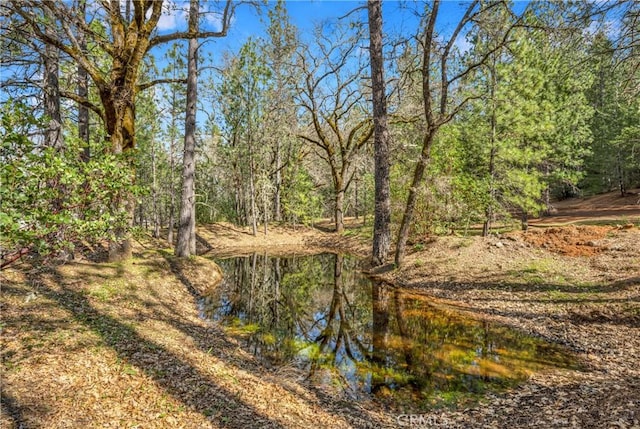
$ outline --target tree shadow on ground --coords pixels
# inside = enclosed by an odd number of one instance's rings
[[[504,302],[555,305],[580,305],[580,311],[565,313],[552,316],[573,323],[605,323],[636,328],[640,326],[640,278],[633,277],[604,285],[579,286],[553,283],[531,284],[504,282],[471,282],[465,283],[416,280],[408,284],[402,284],[401,287],[406,290],[429,296],[441,296],[441,290],[452,290],[457,293],[474,292],[483,292],[482,297],[472,294],[464,296],[464,304],[456,304],[455,300],[447,304],[462,311],[480,314],[490,314],[512,318],[533,320],[543,317],[552,317],[538,312],[518,309],[500,309],[485,305],[474,307],[473,302]],[[593,307],[604,305],[627,305],[637,308],[637,314],[603,314],[591,311]],[[538,298],[534,295],[507,297],[503,296],[504,292],[513,293],[544,294]],[[631,291],[629,296],[621,297],[612,294]],[[634,294],[634,288],[638,288],[638,293]],[[498,293],[494,296],[490,295],[493,291]]]
[[[0,397],[0,414],[5,416],[7,423],[12,423],[12,426],[16,429],[22,429],[27,427],[24,422],[25,420],[23,417],[21,409],[11,395],[7,394],[6,389],[3,388]]]
[[[631,277],[604,284],[587,285],[563,284],[546,281],[534,281],[536,282],[497,281],[489,277],[484,279],[480,278],[476,281],[462,283],[458,281],[432,281],[422,278],[414,279],[406,283],[396,285],[403,288],[428,291],[430,289],[445,289],[463,292],[476,290],[483,291],[514,292],[559,292],[571,294],[596,293],[613,293],[627,290],[636,286],[640,286],[640,277]]]
[[[213,247],[205,238],[198,234],[195,234],[196,240],[198,246],[197,253],[198,255],[202,255],[206,254],[212,250],[213,250]]]
[[[168,395],[189,409],[209,418],[216,426],[233,428],[256,427],[295,427],[298,414],[296,407],[305,406],[299,419],[307,427],[317,409],[323,411],[318,420],[320,427],[327,425],[327,419],[335,419],[336,426],[371,427],[385,426],[357,404],[348,405],[289,379],[282,379],[278,373],[265,368],[253,356],[240,350],[236,341],[230,340],[223,330],[216,326],[195,322],[193,316],[183,314],[191,303],[182,305],[179,311],[172,307],[177,299],[185,299],[184,286],[193,298],[193,311],[196,311],[199,295],[188,274],[181,271],[181,263],[172,264],[171,255],[161,253],[144,261],[133,261],[128,269],[126,264],[80,264],[69,271],[53,270],[34,272],[27,276],[23,289],[15,291],[14,295],[19,296],[32,289],[43,299],[23,316],[21,310],[10,323],[22,329],[32,330],[31,322],[37,318],[42,305],[64,311],[67,326],[57,326],[61,333],[87,329],[98,338],[92,343],[114,351],[118,361],[131,366]],[[176,334],[183,333],[176,338],[182,343],[187,336],[187,347],[198,352],[183,355],[160,341],[148,338],[135,322],[150,323],[151,332],[158,333],[164,324]],[[22,408],[16,401],[11,402],[12,415],[16,415],[16,427],[27,421],[60,412],[52,402],[50,410],[43,410],[39,416],[31,407],[36,400],[28,396]],[[129,290],[128,285],[136,278],[128,278],[130,268],[143,277],[144,292],[139,294]],[[120,289],[117,295],[102,298],[96,297],[96,288],[117,285]],[[119,307],[135,310],[135,314],[119,317]],[[283,403],[268,396],[271,388],[278,391]],[[226,379],[220,379],[228,374],[242,386],[235,387]],[[208,360],[218,368],[210,372],[199,364],[208,364]],[[264,380],[259,386],[245,385],[257,379]],[[78,417],[72,424],[82,424],[88,417]],[[179,280],[161,281],[172,273]],[[168,288],[179,288],[180,292],[164,294]],[[109,395],[114,391],[108,390],[103,393]],[[62,355],[69,353],[66,346]]]
[[[223,343],[230,344],[225,333],[217,326],[212,326],[208,335],[192,324],[181,321],[162,313],[161,318],[168,321],[171,325],[192,338],[194,342],[200,350],[208,353],[217,358],[227,361],[236,366],[242,367],[244,371],[254,372],[263,379],[265,369],[257,359],[242,359],[237,356],[230,357],[223,347],[212,347],[212,345]],[[348,420],[355,427],[393,427],[386,425],[383,421],[372,420],[372,416],[354,403],[348,404],[338,401],[334,397],[313,386],[305,386],[306,391],[312,395],[330,413]],[[169,265],[172,272],[194,298],[196,306],[202,297],[195,286],[182,271],[179,264],[175,263],[175,260],[165,254],[161,254]],[[267,375],[268,381],[275,384],[294,395],[300,395],[297,391],[279,379],[277,375]]]
[[[185,361],[169,350],[155,342],[142,337],[131,327],[93,307],[85,294],[65,286],[64,280],[55,270],[51,275],[60,290],[55,290],[48,286],[40,283],[37,288],[43,296],[56,302],[62,308],[68,311],[75,320],[97,334],[107,346],[116,352],[118,358],[137,368],[170,395],[188,407],[206,416],[222,413],[232,417],[216,423],[229,428],[244,428],[252,426],[280,428],[284,426],[261,413],[252,406],[232,392],[219,385],[207,375]],[[21,410],[19,404],[9,403],[13,415],[19,416]],[[184,383],[175,383],[178,381],[189,380]],[[167,378],[165,374],[172,374]]]

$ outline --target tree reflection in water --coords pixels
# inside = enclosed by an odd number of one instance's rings
[[[226,326],[229,333],[243,338],[247,349],[270,365],[294,365],[305,370],[313,382],[341,388],[350,395],[356,397],[366,394],[420,402],[460,394],[481,392],[488,387],[510,385],[526,377],[533,371],[552,366],[566,366],[571,364],[570,358],[555,347],[507,328],[470,318],[429,298],[371,281],[359,273],[356,257],[328,254],[300,257],[277,257],[264,254],[218,260],[225,273],[225,280],[218,289],[202,299],[201,308],[204,317],[217,321]]]

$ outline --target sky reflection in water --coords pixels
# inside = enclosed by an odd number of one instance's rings
[[[266,363],[276,366],[291,365],[304,369],[313,383],[337,389],[355,398],[371,395],[380,398],[426,405],[454,400],[489,389],[514,385],[533,372],[547,368],[572,366],[571,359],[558,348],[514,330],[465,316],[451,308],[426,297],[374,282],[361,275],[354,257],[332,254],[298,257],[273,257],[263,253],[217,261],[225,271],[225,282],[200,301],[202,316],[216,321],[227,327],[228,334],[242,338],[247,349]]]

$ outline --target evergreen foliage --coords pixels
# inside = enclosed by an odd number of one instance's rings
[[[381,32],[385,90],[376,97],[385,101],[388,111],[391,230],[413,235],[450,233],[483,223],[485,235],[499,223],[549,213],[558,199],[615,190],[624,195],[640,185],[640,110],[637,31],[638,4],[620,1],[600,10],[593,4],[538,2],[516,7],[508,2],[471,2],[450,30],[443,30],[442,3],[437,1],[414,6],[419,19],[410,19],[400,35]],[[72,253],[77,246],[123,240],[134,225],[172,242],[178,215],[185,109],[187,32],[162,34],[150,27],[135,35],[126,25],[138,25],[122,10],[110,10],[99,2],[87,1],[82,13],[73,3],[11,2],[1,8],[7,23],[0,36],[3,47],[0,218],[2,264],[30,251],[49,256]],[[305,34],[290,22],[285,1],[265,5],[263,37],[251,36],[236,50],[205,60],[209,37],[224,37],[234,11],[230,1],[219,11],[226,31],[200,32],[199,116],[196,122],[196,220],[201,223],[228,221],[257,230],[274,222],[313,224],[319,218],[333,217],[338,231],[343,231],[345,215],[373,219],[376,169],[373,160],[372,78],[369,74],[365,13],[355,10],[347,20],[326,22]],[[162,10],[155,2],[131,6],[151,27],[156,25]],[[126,53],[119,30],[150,46]],[[85,35],[77,44],[69,35]],[[153,50],[172,41],[165,50]],[[52,139],[58,127],[61,139]]]
[[[34,117],[30,108],[22,103],[11,101],[3,104],[1,115],[0,138],[2,145],[0,149],[0,198],[2,205],[0,216],[0,232],[3,262],[10,262],[14,254],[33,252],[47,258],[71,253],[78,247],[112,239],[117,228],[128,226],[128,213],[115,203],[127,195],[139,193],[140,189],[132,184],[132,170],[128,167],[129,161],[122,155],[114,155],[105,147],[87,162],[81,160],[82,144],[72,136],[66,136],[64,150],[42,146],[43,120]]]

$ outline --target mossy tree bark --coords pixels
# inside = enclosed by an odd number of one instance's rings
[[[55,48],[69,57],[86,72],[99,94],[100,104],[96,104],[85,95],[77,92],[61,92],[61,95],[93,111],[100,117],[114,154],[122,154],[136,147],[135,106],[137,93],[159,83],[184,82],[184,79],[162,79],[139,83],[139,72],[145,56],[152,47],[172,41],[226,36],[235,6],[230,0],[226,1],[221,12],[222,30],[202,32],[192,29],[159,35],[154,34],[163,9],[163,1],[139,1],[127,2],[124,15],[119,1],[67,2],[32,0],[10,0],[3,6],[11,20],[23,26],[24,30],[44,44]],[[117,239],[110,245],[110,261],[130,257],[131,247],[126,228],[115,230]],[[105,22],[106,32],[97,31],[86,20],[84,9],[90,9]],[[134,201],[131,197],[118,202],[115,210],[126,210],[133,221]],[[98,64],[94,55],[108,56],[110,67],[103,70]],[[86,49],[87,44],[94,47],[90,51]]]

